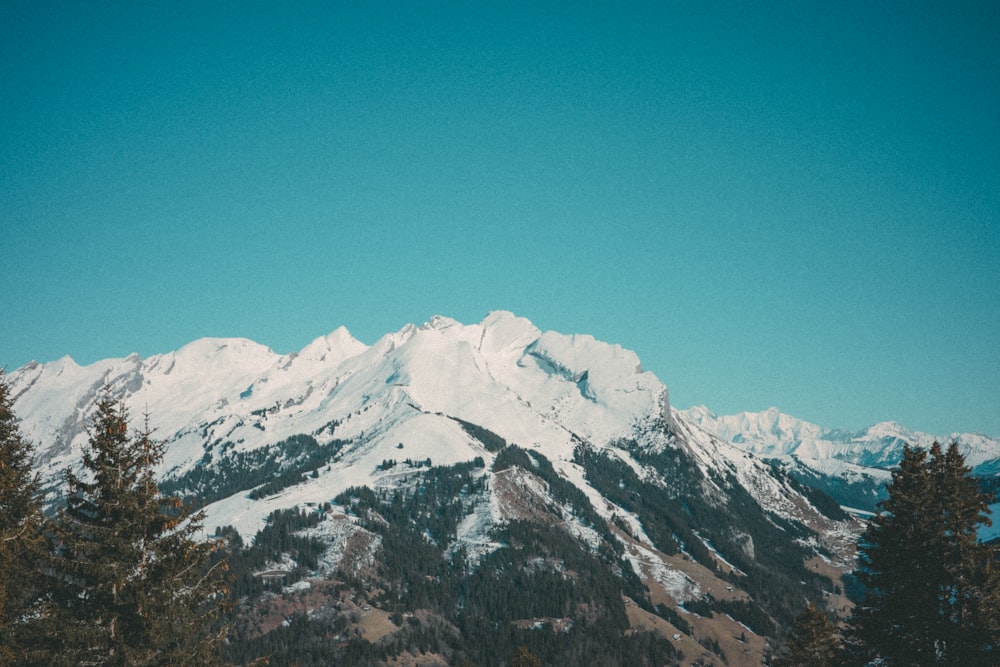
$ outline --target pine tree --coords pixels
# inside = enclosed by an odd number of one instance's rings
[[[864,658],[880,658],[886,666],[988,664],[1000,648],[997,638],[997,581],[992,550],[977,541],[977,526],[988,523],[988,507],[954,442],[945,454],[936,442],[929,452],[906,446],[900,468],[894,472],[878,515],[870,522],[860,545],[861,568],[858,575],[868,590],[852,621],[852,648]]]
[[[935,503],[940,512],[938,522],[943,539],[937,548],[944,575],[938,585],[939,614],[943,620],[939,642],[950,664],[975,664],[984,657],[984,649],[992,647],[991,657],[1000,653],[1000,573],[995,566],[996,552],[978,541],[977,526],[991,524],[987,496],[979,491],[978,483],[971,475],[971,469],[967,467],[956,443],[952,442],[942,455],[939,448],[933,449],[930,466],[934,481]]]
[[[22,437],[12,406],[13,402],[5,374],[0,368],[0,667],[15,664],[19,659],[21,647],[28,639],[24,634],[29,630],[23,622],[39,593],[40,583],[39,565],[45,550],[43,535],[44,518],[40,509],[40,495],[38,477],[32,473],[33,446]]]
[[[89,432],[89,445],[82,458],[86,477],[66,472],[67,499],[56,520],[56,544],[52,567],[54,585],[53,608],[45,620],[55,639],[34,656],[39,663],[75,665],[217,665],[222,636],[214,627],[220,613],[224,590],[220,566],[208,566],[213,544],[196,540],[203,515],[193,514],[176,498],[160,495],[153,474],[162,457],[162,446],[151,439],[149,427],[130,437],[126,407],[112,399],[109,387],[105,387]]]
[[[787,640],[784,651],[773,663],[775,667],[833,667],[842,663],[841,646],[838,629],[830,621],[814,604],[810,603],[807,609],[795,621],[792,634]]]

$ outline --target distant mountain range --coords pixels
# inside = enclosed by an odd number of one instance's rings
[[[892,468],[900,461],[904,445],[928,448],[935,442],[945,445],[953,441],[957,443],[974,475],[982,479],[984,487],[997,491],[1000,473],[1000,440],[975,433],[953,433],[947,436],[939,436],[913,431],[895,422],[883,422],[858,432],[824,428],[780,412],[775,408],[755,413],[747,412],[721,417],[702,406],[681,411],[683,418],[729,442],[777,464],[803,482],[823,490],[841,503],[861,510],[875,511],[877,502],[884,496],[883,488],[890,478]]]
[[[881,422],[858,432],[825,428],[782,413],[776,408],[754,413],[748,412],[719,417],[703,406],[682,410],[684,418],[719,436],[760,456],[771,457],[791,456],[816,461],[834,460],[865,467],[889,468],[899,463],[904,445],[927,447],[936,441],[945,445],[953,441],[958,443],[968,465],[980,476],[994,475],[1000,472],[1000,440],[975,433],[953,433],[944,437],[913,431],[895,422]]]
[[[857,433],[827,430],[773,410],[720,417],[703,408],[673,409],[665,384],[642,368],[636,353],[588,336],[545,332],[509,312],[493,312],[479,324],[467,325],[442,317],[386,335],[368,347],[341,328],[292,354],[281,355],[247,339],[201,339],[172,352],[143,359],[136,355],[80,366],[68,357],[46,364],[31,363],[8,374],[23,432],[37,445],[38,469],[56,497],[62,468],[78,465],[95,399],[105,385],[126,402],[137,426],[145,413],[167,450],[160,472],[164,490],[189,496],[207,508],[206,527],[228,526],[248,541],[272,523],[275,510],[328,507],[319,525],[309,529],[327,546],[311,577],[352,576],[384,591],[394,586],[385,577],[390,530],[400,515],[388,512],[391,498],[426,499],[460,508],[454,520],[436,524],[415,509],[398,530],[424,526],[418,538],[481,574],[494,559],[524,556],[514,568],[528,578],[549,576],[577,556],[549,554],[543,561],[510,532],[522,524],[545,534],[544,545],[567,536],[583,556],[607,569],[624,591],[599,603],[631,627],[653,629],[674,647],[685,639],[683,665],[715,653],[735,664],[759,664],[768,644],[802,604],[803,593],[836,611],[846,607],[844,575],[853,568],[853,542],[861,526],[838,508],[838,504],[870,510],[904,443],[925,446],[936,438],[887,422]],[[547,602],[525,602],[523,611],[506,620],[527,642],[536,626],[583,627],[596,619],[575,606],[540,614]],[[1000,441],[975,434],[954,435],[978,475],[995,476],[1000,469]],[[465,479],[465,485],[432,492],[448,476]],[[469,607],[464,612],[436,610],[459,628]]]

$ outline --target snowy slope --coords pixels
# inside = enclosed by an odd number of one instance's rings
[[[210,522],[235,525],[252,535],[272,508],[305,502],[325,502],[349,486],[391,484],[395,472],[378,470],[382,460],[407,458],[442,465],[491,456],[453,417],[483,426],[513,443],[538,450],[551,460],[569,460],[578,441],[603,444],[632,435],[636,423],[669,416],[668,390],[655,376],[642,370],[635,353],[586,337],[538,331],[529,321],[498,311],[474,326],[437,316],[421,327],[409,325],[367,347],[342,328],[313,342],[299,353],[283,355],[244,339],[201,339],[173,352],[144,359],[134,355],[81,367],[67,357],[47,365],[31,363],[9,375],[23,431],[39,446],[39,465],[46,478],[75,463],[87,438],[85,428],[97,395],[106,382],[126,403],[136,425],[146,411],[156,435],[167,444],[162,474],[174,478],[222,451],[252,451],[297,434],[313,434],[321,444],[336,438],[352,443],[321,476],[264,502],[249,502],[241,495],[210,506]]]

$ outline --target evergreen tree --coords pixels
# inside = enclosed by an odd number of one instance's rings
[[[40,572],[39,567],[45,548],[42,532],[44,521],[40,508],[39,480],[32,472],[33,447],[22,436],[12,408],[13,402],[4,372],[0,368],[0,666],[5,667],[18,661],[29,628],[22,622],[39,593]]]
[[[940,615],[943,621],[939,641],[950,664],[977,664],[988,652],[991,657],[1000,654],[1000,571],[996,567],[996,551],[978,541],[977,527],[991,525],[988,497],[981,492],[956,444],[952,442],[943,454],[937,444],[932,450],[930,465],[934,481],[935,504],[939,511],[938,525],[942,539],[937,548],[944,575],[937,584]]]
[[[783,654],[774,661],[774,667],[833,667],[842,663],[841,646],[838,629],[830,621],[814,604],[810,603],[807,609],[795,621],[792,634],[787,640]]]
[[[860,545],[861,568],[858,576],[868,589],[852,620],[852,646],[863,659],[880,659],[885,666],[991,664],[1000,649],[997,632],[997,609],[998,584],[992,550],[977,541],[977,526],[989,523],[987,499],[980,493],[954,442],[945,454],[936,442],[929,452],[906,446],[900,468],[893,473],[886,500],[880,505],[880,513],[870,522]]]
[[[127,410],[112,398],[109,387],[105,387],[89,432],[89,445],[82,458],[86,478],[67,471],[68,496],[56,522],[54,558],[52,564],[53,606],[43,621],[55,638],[32,657],[47,664],[136,666],[143,665],[217,665],[222,636],[216,625],[224,598],[223,565],[208,566],[214,544],[197,540],[202,514],[193,514],[177,498],[160,495],[153,472],[162,458],[162,446],[150,438],[149,427],[130,437]]]

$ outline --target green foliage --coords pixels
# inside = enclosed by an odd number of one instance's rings
[[[730,616],[747,627],[755,633],[762,636],[775,636],[777,628],[766,610],[759,604],[746,600],[714,600],[712,604],[713,609]]]
[[[713,617],[714,613],[713,605],[716,600],[709,594],[705,594],[700,597],[691,599],[684,603],[683,607],[686,611],[708,618]]]
[[[624,547],[605,520],[597,513],[587,496],[574,484],[558,473],[547,458],[539,452],[530,452],[512,444],[496,456],[493,467],[494,473],[516,466],[542,479],[547,484],[548,492],[557,503],[564,507],[568,506],[573,515],[584,525],[593,529],[601,539],[597,554],[604,564],[620,576],[625,593],[648,611],[655,611],[647,596],[647,590],[624,555]]]
[[[322,515],[317,511],[307,511],[295,507],[272,512],[267,518],[265,527],[254,538],[253,546],[244,557],[243,565],[253,571],[272,563],[280,561],[283,555],[289,555],[301,568],[296,572],[290,573],[285,583],[290,584],[297,580],[308,571],[315,570],[318,566],[318,560],[327,546],[322,541],[314,537],[308,537],[297,534],[305,529],[318,525]]]
[[[366,487],[354,487],[337,496],[336,503],[350,506],[355,514],[366,519],[376,514],[385,521],[366,521],[365,526],[376,532],[381,532],[384,526],[398,526],[425,536],[441,548],[454,541],[459,522],[472,511],[476,499],[485,492],[486,484],[485,477],[480,473],[483,463],[479,457],[474,461],[448,466],[432,467],[420,472],[412,486],[377,495]]]
[[[691,635],[693,631],[692,626],[674,609],[663,604],[657,604],[655,610],[658,615],[669,622],[682,633]]]
[[[250,637],[229,644],[227,651],[228,657],[237,664],[245,665],[263,657],[269,667],[283,667],[293,665],[297,667],[324,667],[328,665],[372,665],[378,653],[373,645],[356,637],[338,641],[332,638],[341,636],[349,623],[345,616],[328,621],[312,619],[303,613],[295,613],[290,616],[285,623],[267,634]],[[332,662],[334,654],[338,662]]]
[[[783,651],[773,662],[774,667],[836,667],[845,663],[838,630],[815,604],[810,604],[805,611],[795,620],[792,632],[785,644]]]
[[[623,553],[623,547],[610,529],[606,522],[595,510],[586,495],[578,487],[558,473],[547,458],[539,452],[530,452],[515,445],[510,445],[498,454],[494,461],[493,472],[496,473],[516,466],[542,479],[547,484],[549,493],[556,502],[570,507],[574,515],[585,524],[598,532],[607,546],[619,555]]]
[[[680,553],[681,543],[677,536],[678,532],[688,539],[693,550],[702,550],[695,559],[714,569],[714,559],[687,527],[687,521],[680,516],[684,506],[675,497],[664,489],[639,478],[631,467],[619,459],[613,459],[583,447],[578,447],[575,453],[575,461],[584,467],[588,481],[607,498],[627,511],[637,515],[646,533],[658,549],[667,554]]]
[[[870,523],[861,542],[861,580],[867,587],[866,596],[852,620],[852,649],[863,657],[881,659],[885,665],[946,665],[995,663],[1000,635],[1000,584],[995,551],[977,541],[977,527],[988,522],[987,497],[980,492],[954,442],[944,452],[937,443],[928,451],[907,447],[887,489],[888,497],[877,516]]]
[[[793,466],[787,472],[789,476],[803,484],[807,488],[821,492],[833,500],[839,506],[846,506],[866,511],[875,512],[879,503],[885,499],[886,495],[883,484],[879,478],[867,476],[845,478],[831,475],[823,475],[801,466]]]
[[[579,609],[593,607],[595,616],[599,616],[604,627],[622,632],[627,626],[624,604],[621,600],[623,581],[611,573],[607,563],[581,545],[565,531],[526,521],[511,521],[495,531],[494,538],[506,545],[486,556],[466,580],[467,598],[465,612],[467,617],[479,616],[508,623],[516,619],[541,617],[576,618]]]
[[[1000,498],[1000,475],[991,477],[981,477],[977,478],[980,493],[986,497],[990,503],[997,502],[997,499]]]
[[[367,590],[372,604],[393,612],[399,630],[377,643],[363,641],[343,626],[343,615],[294,617],[279,629],[263,637],[238,636],[230,645],[230,656],[241,661],[268,654],[273,665],[384,664],[406,653],[434,652],[452,664],[474,664],[483,667],[506,667],[521,645],[545,664],[659,665],[676,663],[680,655],[667,639],[649,632],[628,633],[622,592],[642,601],[646,592],[630,567],[610,547],[595,552],[572,537],[563,527],[515,521],[498,528],[491,538],[503,544],[474,565],[467,560],[464,550],[454,548],[458,524],[487,497],[481,457],[468,463],[416,470],[409,486],[389,492],[356,486],[335,498],[381,539],[377,578],[356,583],[357,590]],[[261,532],[243,555],[230,557],[234,570],[262,562],[253,553],[271,540]],[[533,453],[518,462],[544,477],[558,479],[548,462]],[[594,511],[587,502],[565,493],[559,502],[584,515]],[[566,624],[564,630],[532,629],[533,618],[544,624],[554,619]],[[404,620],[404,612],[420,611],[421,619],[411,616]],[[291,550],[293,558],[301,562],[301,555]],[[551,486],[562,495],[559,483]]]
[[[245,490],[253,489],[248,496],[252,499],[259,499],[275,494],[292,485],[300,483],[305,476],[316,471],[335,457],[347,443],[342,440],[333,440],[321,446],[311,435],[298,434],[274,444],[249,451],[232,451],[232,443],[218,443],[222,453],[216,457],[210,447],[202,464],[175,478],[162,481],[159,486],[163,493],[182,495],[199,505],[203,506]]]
[[[4,372],[0,368],[0,667],[17,663],[24,643],[31,641],[25,622],[26,611],[35,606],[35,601],[41,594],[41,574],[39,568],[45,553],[43,534],[45,520],[41,512],[38,477],[32,473],[33,446],[22,437],[12,406],[13,402]]]
[[[698,643],[705,648],[714,654],[721,657],[724,655],[720,645],[717,640],[711,637],[702,637],[697,639]]]
[[[807,569],[804,562],[812,553],[795,541],[812,535],[808,528],[764,511],[733,476],[708,480],[682,450],[669,448],[649,454],[628,443],[620,443],[637,461],[653,470],[661,479],[640,478],[632,467],[622,461],[581,446],[575,451],[575,461],[584,467],[588,482],[610,500],[637,517],[647,535],[660,550],[672,555],[682,551],[721,576],[732,576],[752,597],[752,604],[727,603],[712,599],[687,602],[685,606],[696,613],[710,616],[713,610],[731,614],[761,634],[774,637],[780,627],[787,627],[804,606],[803,595],[818,597],[819,589],[832,590],[833,582]],[[703,484],[710,481],[726,492],[726,503],[712,502],[705,494]],[[709,545],[738,569],[740,574],[724,575]]]
[[[482,444],[487,451],[494,452],[499,452],[507,446],[506,440],[494,432],[479,425],[459,419],[455,417],[450,417],[455,421],[472,437]]]
[[[775,475],[786,482],[790,487],[807,498],[811,504],[825,516],[835,521],[843,521],[849,519],[849,514],[841,508],[841,504],[829,495],[821,488],[799,481],[795,476],[787,475],[784,470],[777,465],[773,465],[772,469]]]
[[[215,543],[199,541],[201,514],[192,514],[177,498],[161,496],[152,473],[162,458],[162,446],[151,439],[148,428],[130,437],[127,410],[113,400],[106,386],[89,431],[91,439],[83,457],[84,477],[66,471],[67,498],[55,521],[53,555],[48,564],[51,595],[37,624],[49,634],[48,642],[36,645],[26,657],[25,664],[74,665],[218,665],[222,633],[214,631],[223,600],[222,564],[208,565]]]
[[[386,601],[412,608],[429,607],[443,612],[450,611],[450,600],[454,597],[457,584],[452,572],[453,565],[446,553],[448,546],[456,539],[458,525],[473,509],[477,500],[485,491],[485,478],[481,473],[482,459],[471,462],[431,468],[421,473],[412,487],[378,495],[366,487],[348,489],[334,500],[338,503],[349,506],[365,527],[382,537],[381,574],[384,580]]]

